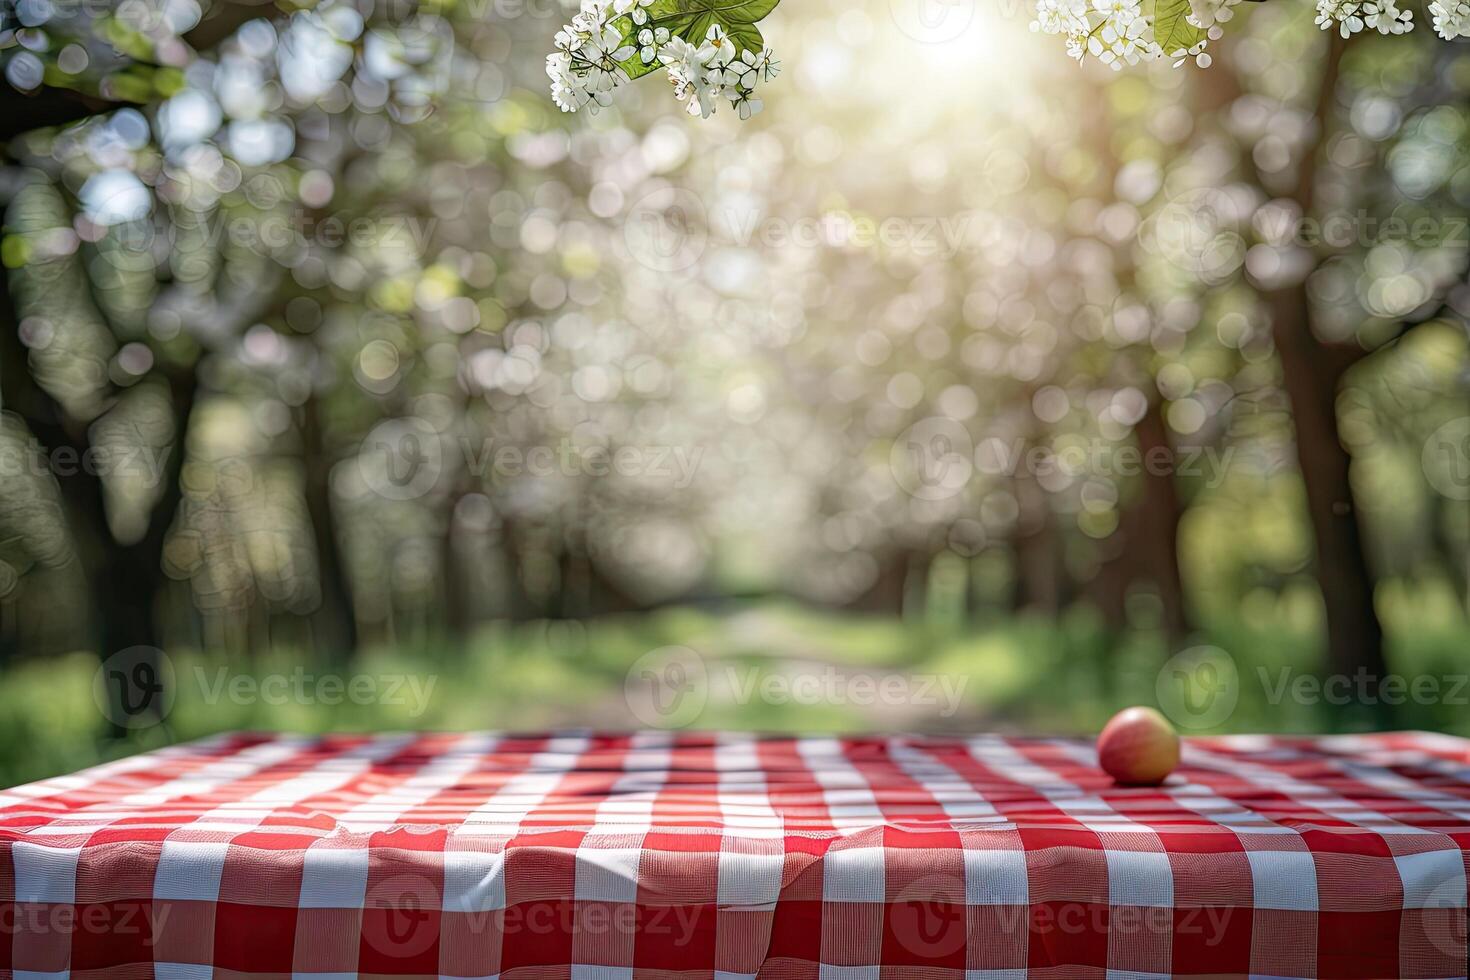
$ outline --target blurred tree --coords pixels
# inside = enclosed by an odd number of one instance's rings
[[[1397,241],[1378,238],[1379,218],[1367,210],[1341,212],[1373,204],[1367,195],[1335,193],[1329,213],[1321,212],[1318,188],[1323,179],[1366,181],[1360,167],[1348,177],[1323,159],[1339,123],[1344,59],[1349,45],[1339,34],[1329,32],[1302,42],[1320,53],[1306,62],[1317,74],[1300,78],[1300,94],[1308,97],[1294,120],[1298,136],[1287,165],[1276,167],[1268,179],[1257,167],[1265,142],[1243,144],[1237,156],[1242,173],[1264,204],[1253,224],[1264,240],[1252,249],[1258,266],[1245,265],[1257,283],[1281,365],[1282,385],[1290,401],[1297,457],[1306,493],[1308,515],[1316,544],[1316,569],[1325,611],[1327,663],[1335,673],[1383,676],[1387,671],[1382,629],[1375,602],[1378,579],[1369,550],[1370,533],[1355,492],[1351,456],[1339,426],[1339,405],[1348,372],[1381,344],[1394,343],[1408,324],[1428,322],[1447,311],[1444,296],[1465,278],[1466,247],[1444,223],[1434,221],[1417,300],[1403,305],[1407,319],[1394,324],[1368,310],[1362,329],[1325,329],[1313,293],[1313,275],[1346,252],[1398,246]],[[1430,55],[1421,62],[1432,92],[1413,94],[1392,110],[1402,120],[1450,96],[1443,87],[1460,55],[1455,48],[1421,37],[1418,46]],[[1239,57],[1231,57],[1201,81],[1216,96],[1205,104],[1204,118],[1237,119],[1249,97]],[[1342,217],[1352,237],[1334,250],[1310,231],[1331,227],[1327,217]],[[1383,99],[1372,88],[1372,74],[1361,75],[1357,99]],[[1357,41],[1364,66],[1377,62],[1368,38]],[[1386,168],[1373,175],[1375,186],[1394,179]],[[1283,31],[1306,29],[1277,19],[1271,26]],[[1384,169],[1391,155],[1383,153],[1375,163]],[[1271,227],[1272,217],[1286,232]]]
[[[1375,604],[1413,575],[1435,586],[1463,566],[1467,528],[1421,461],[1428,435],[1461,414],[1464,250],[1441,219],[1427,237],[1380,230],[1340,245],[1302,240],[1311,223],[1464,215],[1469,185],[1465,57],[1458,47],[1420,36],[1331,43],[1299,8],[1254,5],[1207,71],[1078,69],[1023,24],[993,23],[949,44],[914,42],[887,3],[818,3],[775,19],[792,66],[760,117],[693,123],[652,86],[632,86],[596,118],[563,116],[547,98],[541,56],[561,13],[460,2],[406,7],[330,2],[278,7],[139,0],[107,12],[35,14],[0,38],[8,79],[5,183],[7,316],[0,353],[1,454],[38,439],[51,466],[10,481],[0,511],[0,642],[37,649],[37,624],[97,619],[97,648],[181,642],[234,651],[463,641],[491,619],[578,617],[771,593],[928,621],[954,599],[973,616],[1097,617],[1118,641],[1143,631],[1156,652],[1237,622],[1267,629],[1321,600],[1332,669],[1381,668],[1384,652]],[[55,456],[119,448],[164,467],[63,474]],[[59,588],[86,568],[91,584],[79,602]],[[940,97],[896,99],[892,79]]]

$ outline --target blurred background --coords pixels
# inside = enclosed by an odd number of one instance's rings
[[[222,729],[519,728],[652,725],[800,730],[901,729],[1090,732],[1122,704],[1159,704],[1183,731],[1470,730],[1470,282],[1470,45],[1415,33],[1342,39],[1319,30],[1305,0],[1243,4],[1207,68],[1077,66],[1019,0],[807,0],[783,5],[761,25],[783,66],[756,118],[688,119],[658,81],[629,85],[597,116],[556,111],[542,62],[569,11],[557,0],[3,0],[0,4],[0,259],[0,786]]]

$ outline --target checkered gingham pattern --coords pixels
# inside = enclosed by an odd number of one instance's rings
[[[1445,978],[1466,976],[1466,862],[1470,841],[1470,742],[1426,733],[1310,738],[1227,737],[1189,739],[1181,769],[1161,788],[1120,788],[1101,773],[1087,742],[993,736],[802,738],[664,733],[454,734],[306,737],[248,734],[211,738],[0,793],[0,978],[17,980],[467,978],[498,980],[1019,980],[1023,978]]]

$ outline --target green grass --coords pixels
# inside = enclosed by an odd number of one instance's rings
[[[170,651],[177,698],[164,723],[120,741],[110,739],[91,687],[99,662],[88,653],[23,662],[0,672],[0,786],[35,780],[160,745],[229,730],[358,731],[398,729],[540,729],[568,727],[639,727],[624,697],[629,667],[651,650],[676,644],[698,652],[707,671],[707,700],[691,727],[783,731],[893,730],[1095,732],[1113,712],[1132,703],[1156,704],[1156,683],[1169,651],[1158,634],[1140,630],[1109,641],[1093,617],[1079,612],[1055,621],[1023,616],[980,627],[815,612],[785,604],[760,604],[722,616],[685,608],[579,623],[503,624],[482,629],[465,648],[373,650],[338,668],[282,651],[241,664],[195,651]],[[1315,624],[1299,611],[1256,609],[1250,627],[1242,620],[1212,624],[1202,639],[1231,653],[1240,675],[1238,705],[1214,731],[1311,732],[1373,723],[1470,733],[1469,689],[1459,691],[1460,703],[1405,704],[1391,717],[1365,717],[1288,697],[1272,704],[1259,672],[1274,682],[1282,667],[1312,673]],[[1451,679],[1466,672],[1466,627],[1457,612],[1400,597],[1410,607],[1384,619],[1400,626],[1389,642],[1394,673]],[[960,691],[958,710],[946,715],[937,704],[851,704],[851,699],[770,697],[794,678],[833,677],[849,682],[857,674],[904,677],[915,694],[925,682]],[[312,682],[324,674],[379,686],[361,702],[324,703]],[[267,677],[277,686],[251,689]]]

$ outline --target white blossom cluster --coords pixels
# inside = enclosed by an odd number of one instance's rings
[[[734,44],[719,25],[712,25],[699,47],[677,37],[669,40],[658,49],[657,57],[666,70],[676,98],[685,104],[690,114],[708,118],[722,98],[730,102],[743,120],[761,111],[762,101],[754,95],[758,81],[772,79],[781,68],[768,47],[758,54],[747,49],[737,54]]]
[[[588,106],[593,113],[610,104],[612,90],[629,79],[618,63],[632,56],[634,51],[611,21],[631,9],[641,10],[646,5],[636,0],[584,0],[578,14],[555,35],[556,50],[547,57],[546,70],[551,80],[551,92],[555,103],[565,111],[575,111]]]
[[[1470,37],[1470,0],[1431,0],[1428,7],[1436,31],[1444,40],[1454,40],[1461,37]]]
[[[1346,38],[1365,29],[1375,29],[1384,34],[1403,34],[1413,29],[1412,12],[1398,9],[1397,0],[1318,0],[1316,23],[1325,30],[1337,25],[1342,37]]]
[[[1207,30],[1221,24],[1225,24],[1233,18],[1235,9],[1243,0],[1191,0],[1191,22]]]
[[[1032,31],[1065,36],[1069,55],[1080,61],[1090,56],[1114,69],[1167,57],[1173,60],[1176,67],[1191,58],[1201,67],[1208,67],[1212,58],[1205,50],[1207,39],[1219,38],[1221,32],[1213,20],[1226,19],[1213,15],[1209,25],[1198,21],[1190,14],[1190,23],[1209,30],[1208,37],[1185,49],[1166,51],[1154,38],[1153,25],[1143,13],[1140,0],[1037,0],[1037,15],[1030,25]],[[1226,10],[1241,0],[1220,0],[1213,10]]]
[[[1368,29],[1376,30],[1383,34],[1405,34],[1414,27],[1412,12],[1398,8],[1398,0],[1318,0],[1316,23],[1325,30],[1336,26],[1344,38]],[[1470,36],[1470,0],[1432,0],[1427,6],[1435,30],[1445,41]]]
[[[1116,70],[1141,62],[1169,57],[1177,67],[1192,58],[1199,67],[1209,67],[1212,57],[1205,49],[1209,42],[1222,36],[1221,26],[1232,19],[1241,0],[1191,0],[1187,23],[1205,32],[1205,37],[1187,49],[1165,51],[1155,39],[1153,25],[1142,9],[1140,0],[1036,0],[1036,17],[1030,25],[1032,30],[1065,37],[1069,55],[1080,61],[1090,56]],[[1413,12],[1399,8],[1399,0],[1317,0],[1317,24],[1324,29],[1336,27],[1344,38],[1367,29],[1397,35],[1413,30]],[[1428,7],[1436,32],[1447,41],[1470,36],[1470,0],[1430,0]]]
[[[703,40],[696,45],[650,22],[646,9],[654,0],[582,0],[580,11],[555,37],[556,50],[546,59],[553,99],[564,111],[573,112],[586,107],[591,113],[610,104],[613,90],[630,79],[619,64],[636,56],[645,65],[659,64],[664,69],[676,96],[690,114],[709,117],[721,101],[728,102],[744,120],[761,111],[762,101],[755,95],[758,82],[774,78],[781,67],[767,47],[758,54],[749,50],[739,51],[722,26],[710,25]],[[628,37],[612,22],[626,15],[634,30]]]

